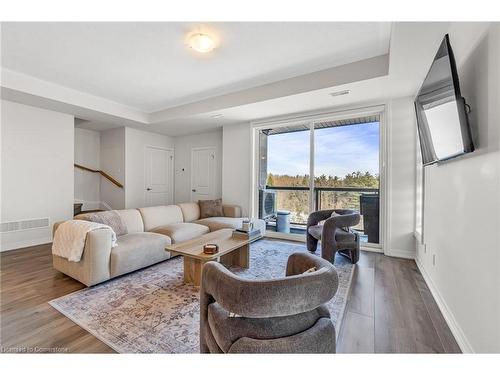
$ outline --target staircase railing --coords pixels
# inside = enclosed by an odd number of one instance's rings
[[[84,170],[89,172],[98,173],[107,179],[112,183],[118,187],[123,189],[123,185],[112,177],[106,173],[101,170],[97,170],[86,167],[78,164],[74,164],[74,167]]]

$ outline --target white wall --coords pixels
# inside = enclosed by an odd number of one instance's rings
[[[100,170],[100,133],[97,131],[78,128],[75,128],[75,136],[74,163],[93,169]],[[74,168],[74,196],[75,202],[83,203],[82,210],[89,210],[101,208],[100,203],[100,181],[101,177],[98,173],[93,173],[76,168]]]
[[[470,121],[476,141],[476,152],[451,161],[425,168],[424,235],[425,247],[420,246],[417,255],[418,263],[463,351],[488,352],[500,352],[500,145],[500,27],[497,23],[489,29],[477,24],[454,24],[450,30],[450,38],[457,62],[462,93],[471,107]]]
[[[227,125],[223,127],[223,133],[222,182],[222,198],[224,203],[231,204],[237,204],[241,206],[243,211],[243,216],[248,216],[250,211],[251,177],[251,138],[250,125],[249,123],[234,125]]]
[[[125,186],[125,128],[116,128],[101,132],[100,147],[100,165],[101,169],[123,185]],[[125,208],[125,189],[118,187],[105,178],[100,178],[100,193],[101,201],[106,209],[121,209]]]
[[[151,146],[165,148],[174,148],[174,139],[167,136],[135,129],[131,128],[125,128],[125,169],[125,208],[132,208],[143,207],[146,205],[145,200],[145,152],[146,146]]]
[[[388,174],[387,189],[388,227],[386,232],[388,236],[383,253],[388,255],[411,258],[415,256],[414,226],[415,220],[415,170],[416,124],[412,97],[390,100],[386,109],[387,143],[387,170]]]
[[[145,146],[153,146],[173,149],[174,145],[173,138],[167,136],[126,127],[122,127],[99,132],[81,129],[75,129],[75,162],[94,169],[101,169],[122,184],[125,188],[120,188],[96,174],[84,171],[75,172],[75,200],[88,203],[85,209],[99,208],[99,200],[103,209],[117,209],[141,207],[145,206]],[[96,207],[90,207],[95,202]]]
[[[74,177],[73,167],[74,149],[74,120],[73,116],[6,101],[1,101],[1,179],[2,183],[1,200],[1,222],[5,222],[50,217],[50,228],[36,229],[4,233],[1,239],[1,250],[6,250],[50,242],[53,222],[72,218],[73,212]]]
[[[223,152],[222,143],[223,141],[222,130],[216,131],[185,136],[175,137],[175,202],[179,203],[191,201],[191,166],[192,149],[202,147],[215,147],[216,151],[215,197],[222,197],[222,172]]]

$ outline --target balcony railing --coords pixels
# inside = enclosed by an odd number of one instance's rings
[[[316,187],[313,189],[314,211],[326,209],[352,209],[361,212],[360,201],[362,195],[378,196],[379,192],[379,188],[350,187]],[[277,209],[290,211],[290,222],[297,229],[306,225],[310,209],[309,198],[310,187],[286,186],[268,186],[265,188],[277,191]],[[366,232],[364,216],[362,214],[360,224],[353,229],[357,230],[361,232]],[[378,204],[375,213],[377,217],[377,227],[378,225]],[[375,215],[372,210],[371,215]]]

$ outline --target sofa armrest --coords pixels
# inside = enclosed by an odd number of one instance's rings
[[[328,218],[325,222],[323,229],[323,231],[327,230],[328,231],[334,231],[338,228],[347,228],[355,226],[360,223],[360,214],[356,212],[351,212],[340,215]],[[339,211],[341,210],[336,210]]]
[[[242,217],[242,211],[240,206],[236,205],[223,205],[223,212],[225,217],[229,217],[238,218]]]
[[[316,211],[312,213],[309,215],[307,223],[307,227],[313,226],[318,224],[321,221],[330,218],[334,210],[332,209],[327,209],[329,210],[324,210]]]
[[[55,233],[57,229],[59,226],[60,225],[66,221],[58,221],[60,222],[56,222],[53,224],[52,231],[52,238],[54,238]]]
[[[314,267],[316,270],[320,270],[322,268],[328,268],[332,267],[330,263],[326,260],[320,257],[307,253],[297,252],[290,255],[287,262],[286,271],[286,275],[287,277],[296,275],[300,275]]]
[[[64,258],[53,255],[53,264],[54,268],[71,277],[81,282],[87,286],[91,286],[110,279],[110,260],[112,241],[112,232],[108,229],[98,229],[88,233],[86,238],[85,247],[80,262],[71,262]],[[54,224],[54,232],[57,227],[56,225],[61,223]]]

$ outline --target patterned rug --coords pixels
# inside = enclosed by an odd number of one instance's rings
[[[48,303],[74,322],[120,353],[199,353],[199,289],[183,283],[182,261],[181,257],[176,257],[153,266],[59,298]],[[262,239],[252,244],[250,249],[251,259],[249,269],[230,267],[231,271],[243,277],[254,279],[280,277],[284,275],[288,256],[293,252],[306,251],[305,245],[297,243]],[[344,257],[338,255],[335,264],[339,277],[339,288],[337,294],[328,304],[337,333],[339,332],[351,282],[353,267]]]

